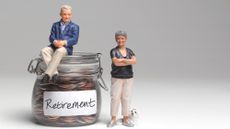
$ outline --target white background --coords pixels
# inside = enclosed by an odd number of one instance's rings
[[[10,0],[0,0],[0,60],[0,88],[0,128],[18,129],[19,127],[24,129],[43,128],[54,128],[34,124],[31,120],[31,97],[33,86],[36,76],[28,74],[26,70],[28,64],[31,58],[37,57],[41,48],[48,45],[48,38],[52,23],[59,20],[59,9],[62,4],[70,4],[73,8],[73,21],[79,24],[80,28],[80,36],[78,44],[73,48],[77,51],[102,52],[102,65],[104,69],[103,77],[109,87],[110,82],[110,67],[111,61],[109,56],[109,52],[111,48],[115,47],[114,34],[117,30],[121,29],[127,31],[128,35],[127,47],[131,48],[137,56],[138,63],[134,66],[135,80],[133,90],[132,108],[137,108],[140,115],[139,122],[135,128],[176,129],[229,129],[230,111],[230,68],[229,70],[230,62],[229,58],[230,52],[230,4],[229,0],[115,0],[78,0],[72,1],[22,0],[18,1]],[[103,102],[101,115],[98,122],[93,125],[80,128],[106,128],[106,124],[110,118],[110,99],[109,92],[102,91]],[[123,128],[122,124],[114,128]]]

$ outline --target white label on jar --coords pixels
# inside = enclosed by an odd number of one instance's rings
[[[83,115],[87,115],[96,114],[97,110],[97,101],[96,90],[89,90],[87,91],[56,91],[48,91],[44,92],[44,96],[43,105],[44,115],[53,116],[70,116]]]

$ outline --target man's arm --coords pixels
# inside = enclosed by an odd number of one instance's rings
[[[75,25],[73,28],[73,29],[69,38],[65,40],[64,41],[64,46],[68,46],[66,47],[71,46],[72,46],[76,44],[77,44],[79,36],[79,26]]]
[[[56,33],[56,28],[54,23],[51,30],[50,38],[49,36],[50,43],[54,45],[54,46],[59,48],[65,46],[65,47],[72,46],[76,44],[77,44],[79,35],[79,26],[74,26],[70,36],[67,40],[57,40],[56,35],[57,31]]]
[[[52,26],[50,35],[49,40],[51,44],[53,44],[57,38],[56,35],[56,31],[55,24],[52,25]]]
[[[52,26],[50,35],[49,39],[50,43],[54,45],[55,47],[59,48],[64,46],[64,41],[60,40],[57,40],[57,31],[55,22]]]

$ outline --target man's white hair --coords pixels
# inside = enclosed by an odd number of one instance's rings
[[[61,8],[60,12],[61,14],[63,10],[68,10],[72,11],[72,7],[68,5],[62,5]]]

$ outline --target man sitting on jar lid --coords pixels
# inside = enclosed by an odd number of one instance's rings
[[[63,5],[61,8],[60,12],[61,20],[57,22],[55,22],[52,26],[51,33],[49,38],[50,44],[49,46],[42,49],[41,51],[41,55],[43,60],[47,66],[47,68],[45,72],[41,81],[41,84],[45,84],[50,82],[51,79],[51,81],[56,79],[58,74],[57,68],[62,58],[67,55],[72,55],[73,49],[73,45],[76,45],[78,41],[79,33],[79,26],[71,21],[72,13],[72,8],[68,5]]]

